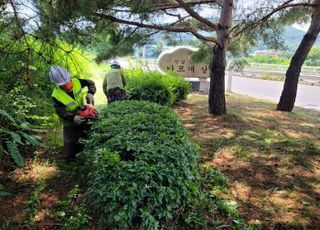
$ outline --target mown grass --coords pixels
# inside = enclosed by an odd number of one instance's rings
[[[207,96],[201,95],[191,95],[187,101],[176,108],[177,114],[181,117],[193,138],[201,147],[201,161],[204,165],[218,169],[229,178],[230,193],[226,197],[237,202],[239,206],[238,209],[244,217],[248,223],[267,228],[278,228],[283,227],[297,229],[309,228],[313,229],[320,224],[319,212],[320,176],[320,113],[304,109],[295,108],[293,113],[286,113],[275,111],[276,104],[235,94],[227,94],[228,114],[221,117],[216,117],[208,114]]]

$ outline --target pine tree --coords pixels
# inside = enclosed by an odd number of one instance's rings
[[[312,15],[310,27],[292,58],[289,66],[286,72],[286,76],[283,90],[281,95],[280,100],[277,106],[277,110],[290,112],[293,110],[296,97],[299,78],[302,66],[315,42],[320,31],[320,0],[313,0],[314,6]]]

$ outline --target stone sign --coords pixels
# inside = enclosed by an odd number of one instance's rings
[[[176,71],[177,73],[184,77],[191,78],[208,78],[209,76],[209,66],[205,64],[197,63],[192,63],[191,58],[191,56],[193,52],[197,51],[197,49],[189,47],[185,47],[181,46],[183,47],[177,47],[173,49],[165,51],[159,56],[158,61],[158,65],[161,70],[165,72],[165,71],[172,70]]]

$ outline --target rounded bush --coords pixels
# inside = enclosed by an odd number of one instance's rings
[[[143,80],[145,81],[141,81],[140,80],[141,84],[136,84],[133,86],[129,84],[127,88],[127,99],[132,100],[143,100],[157,103],[161,105],[171,105],[173,100],[173,96],[172,93],[168,87],[159,81],[151,80]]]
[[[193,195],[199,192],[198,154],[189,137],[186,130],[171,109],[154,103],[138,101],[124,101],[115,103],[101,112],[99,121],[93,124],[90,137],[86,144],[86,149],[79,157],[85,161],[86,174],[89,170],[88,179],[88,188],[85,195],[97,217],[99,226],[110,229],[157,229],[174,222],[181,213],[181,208],[192,199]]]
[[[137,100],[145,100],[157,103],[163,105],[171,105],[185,99],[191,90],[191,85],[181,77],[174,72],[170,72],[163,74],[157,71],[153,71],[145,72],[140,69],[136,70],[129,70],[125,71],[125,73],[128,83],[126,87],[127,93],[127,98]]]

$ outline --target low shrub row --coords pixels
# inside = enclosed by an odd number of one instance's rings
[[[288,65],[290,63],[290,59],[282,57],[265,56],[263,55],[258,55],[250,57],[246,60],[250,63],[264,63],[271,64]]]
[[[171,105],[185,99],[191,90],[191,86],[189,82],[185,81],[182,77],[173,72],[168,72],[164,74],[157,71],[150,71],[146,72],[141,69],[135,70],[126,70],[125,75],[128,82],[126,87],[127,93],[127,98],[135,100],[144,100],[154,102],[163,105]]]
[[[93,125],[90,136],[86,143],[86,147],[79,157],[84,162],[83,175],[87,175],[86,179],[88,188],[85,195],[89,205],[97,218],[98,225],[108,229],[158,229],[180,223],[181,216],[185,207],[200,190],[200,183],[198,163],[198,153],[191,141],[185,128],[170,108],[149,102],[129,100],[116,103],[101,112],[99,120]]]

